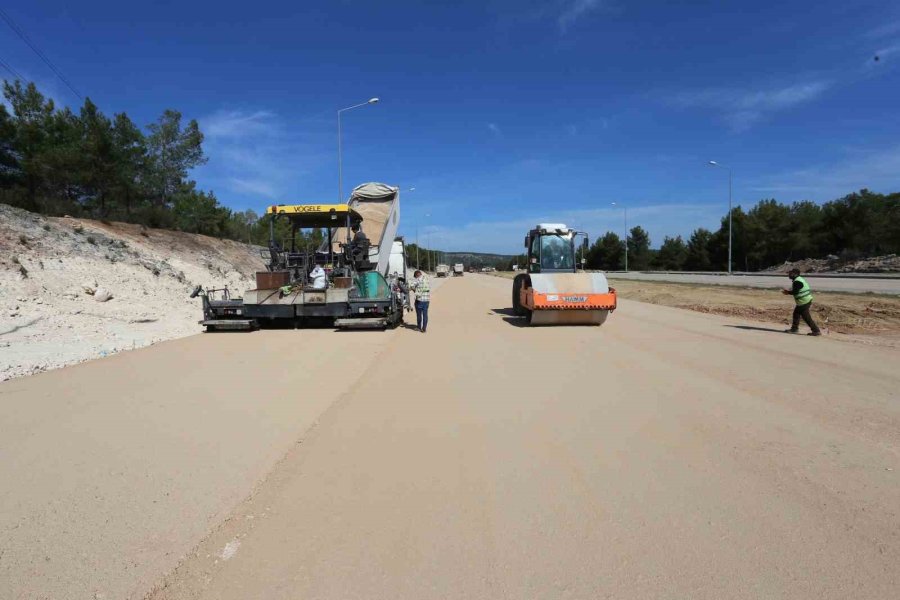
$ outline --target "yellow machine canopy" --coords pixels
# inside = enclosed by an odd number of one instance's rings
[[[288,218],[295,227],[302,228],[332,228],[344,226],[349,219],[350,224],[355,224],[362,221],[362,216],[347,204],[310,204],[308,205],[274,205],[267,207],[266,214],[279,217],[283,216]]]

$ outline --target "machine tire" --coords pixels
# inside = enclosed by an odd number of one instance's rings
[[[519,274],[513,279],[512,294],[512,301],[513,313],[517,316],[526,316],[529,312],[520,304],[520,291],[526,279],[527,275],[525,274]]]

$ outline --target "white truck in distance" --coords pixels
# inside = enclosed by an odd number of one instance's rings
[[[454,277],[459,276],[463,276],[464,274],[464,267],[463,263],[457,263],[453,265],[453,275]]]
[[[449,275],[450,269],[449,265],[443,264],[438,264],[436,267],[436,277],[446,277]]]

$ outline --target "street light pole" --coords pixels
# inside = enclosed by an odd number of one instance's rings
[[[419,269],[419,248],[418,225],[418,219],[416,222],[416,268]],[[406,190],[400,190],[410,193],[414,192],[416,189],[415,187],[411,187]]]
[[[729,209],[728,214],[729,228],[728,251],[728,264],[727,271],[729,275],[732,275],[732,249],[733,233],[732,220],[733,216],[732,203],[732,183],[733,177],[731,168],[720,164],[716,161],[708,161],[710,166],[724,168],[728,170],[729,180]]]
[[[379,98],[375,97],[365,102],[341,109],[337,110],[338,138],[338,155],[339,177],[339,194],[338,203],[343,203],[342,180],[342,137],[341,114],[346,111],[379,102]]]
[[[629,235],[627,224],[627,206],[623,205],[624,228],[625,232],[625,261],[624,265],[626,274],[628,271],[628,239]],[[611,205],[613,206],[617,206],[617,202],[612,202]]]
[[[416,260],[417,269],[420,269],[419,252],[420,245],[419,244],[419,230],[421,218],[420,216],[416,221],[416,245],[417,249]],[[424,215],[426,219],[430,217],[430,214],[426,214]],[[426,263],[427,261],[427,252],[426,254]]]

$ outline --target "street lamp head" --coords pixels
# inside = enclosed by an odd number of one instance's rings
[[[615,206],[618,204],[615,202],[611,202],[611,206]]]
[[[715,161],[714,160],[710,160],[709,163],[709,165],[714,166],[718,166],[718,163]]]
[[[379,98],[375,97],[368,100],[368,104],[374,104],[379,102]]]

